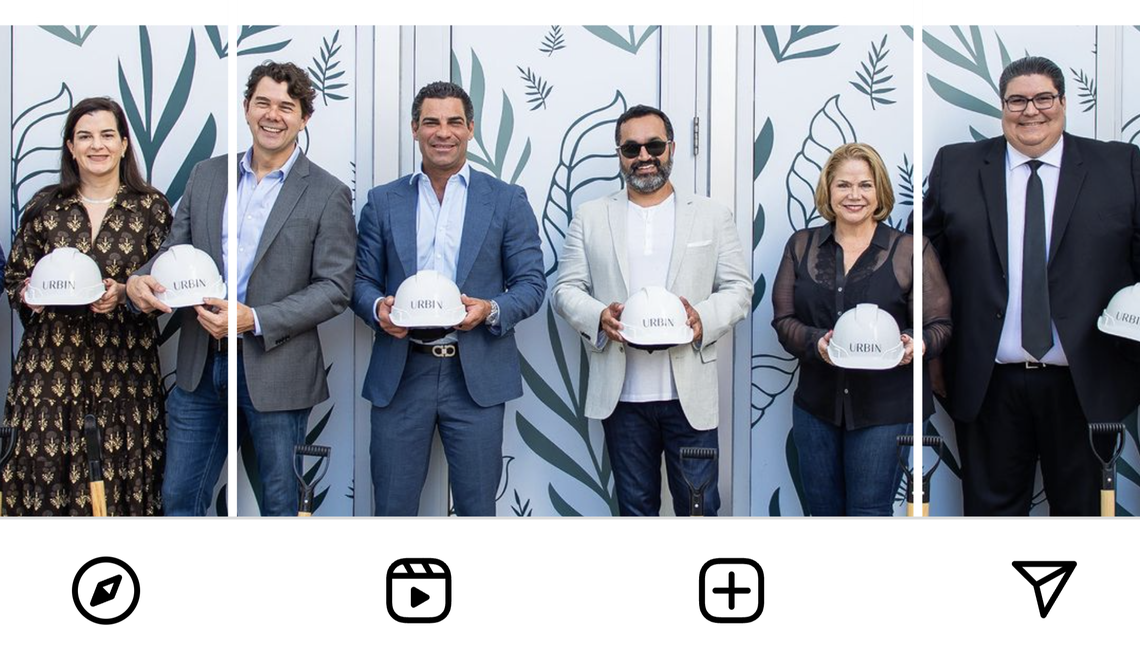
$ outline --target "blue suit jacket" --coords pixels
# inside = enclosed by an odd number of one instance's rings
[[[461,292],[467,296],[497,301],[501,313],[496,331],[485,325],[458,334],[459,355],[468,391],[477,404],[486,408],[523,395],[519,361],[513,326],[536,312],[542,304],[546,288],[541,248],[536,219],[523,189],[472,170],[455,280]],[[409,175],[369,191],[358,228],[357,263],[352,305],[357,315],[376,331],[370,362],[361,395],[378,407],[388,406],[399,387],[408,353],[408,338],[396,339],[380,329],[373,312],[377,298],[394,294],[404,279],[417,272],[416,214],[418,192]]]

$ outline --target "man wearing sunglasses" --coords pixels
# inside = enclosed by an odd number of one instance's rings
[[[1140,369],[1136,344],[1096,331],[1096,320],[1116,291],[1140,279],[1140,153],[1135,146],[1077,137],[1064,132],[1066,106],[1063,71],[1043,57],[1027,57],[1007,65],[1000,78],[1003,136],[985,141],[944,146],[935,157],[924,202],[924,231],[939,252],[952,294],[954,336],[945,355],[945,385],[935,385],[953,419],[962,462],[965,515],[1028,515],[1038,457],[1051,515],[1094,515],[1099,512],[1099,468],[1088,444],[1088,422],[1118,422],[1140,404]]]
[[[673,128],[667,116],[658,109],[641,105],[629,108],[618,120],[615,130],[616,150],[627,189],[580,206],[569,228],[552,297],[553,308],[585,338],[590,368],[585,415],[602,420],[621,515],[658,515],[661,499],[660,465],[663,451],[675,513],[688,515],[689,486],[704,486],[704,515],[716,515],[719,505],[716,462],[680,460],[681,447],[717,448],[718,403],[716,362],[720,339],[745,315],[751,305],[752,287],[747,260],[730,211],[719,203],[675,188],[669,180],[675,148]],[[647,286],[661,286],[681,298],[693,336],[693,343],[652,352],[627,345],[622,335],[623,302]]]

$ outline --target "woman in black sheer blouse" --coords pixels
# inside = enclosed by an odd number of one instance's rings
[[[835,149],[822,170],[815,197],[816,208],[829,223],[795,232],[787,243],[773,288],[774,326],[783,347],[799,359],[800,374],[793,405],[793,437],[798,452],[801,477],[811,515],[890,515],[902,474],[896,458],[896,436],[908,432],[912,416],[912,361],[916,350],[921,358],[931,359],[944,348],[950,337],[950,301],[946,282],[933,249],[923,240],[923,328],[917,348],[911,327],[913,304],[913,237],[882,223],[892,212],[894,198],[887,170],[877,152],[867,144],[851,143]],[[872,303],[893,316],[900,327],[905,351],[898,366],[885,370],[847,370],[832,365],[826,352],[837,319],[860,303]]]

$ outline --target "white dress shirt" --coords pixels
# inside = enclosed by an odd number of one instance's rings
[[[1022,296],[1026,190],[1032,168],[1027,164],[1032,159],[1007,144],[1006,166],[1007,232],[1008,300],[996,358],[997,363],[1017,363],[1036,360],[1022,348],[1022,330],[1021,309]],[[1044,164],[1037,171],[1042,182],[1044,199],[1046,252],[1050,252],[1054,211],[1064,142],[1062,138],[1047,152],[1037,159]],[[1055,324],[1051,322],[1053,346],[1040,361],[1044,363],[1067,366],[1068,362],[1061,344]]]
[[[666,287],[674,239],[676,213],[675,206],[675,195],[670,195],[666,200],[652,207],[641,207],[630,201],[627,212],[627,255],[629,270],[629,290],[630,296],[647,286]],[[673,376],[668,350],[659,350],[652,353],[627,346],[625,379],[619,400],[626,402],[647,402],[676,400],[678,396]]]

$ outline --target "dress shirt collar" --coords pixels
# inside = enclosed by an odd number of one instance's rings
[[[1036,159],[1055,168],[1060,169],[1063,150],[1064,136],[1059,141],[1044,154]],[[1012,146],[1007,140],[1007,152],[1006,159],[1008,171],[1012,171],[1034,159],[1025,155]]]
[[[463,167],[456,173],[449,178],[449,182],[457,177],[464,187],[468,187],[470,180],[471,168],[469,162],[465,162]],[[424,171],[422,161],[420,167],[413,175],[412,180],[413,184],[419,185],[425,180],[430,186],[430,179]]]
[[[876,222],[876,226],[870,244],[884,250],[889,248],[891,229],[885,219],[880,222]],[[837,243],[834,239],[834,223],[828,222],[824,226],[820,226],[816,238],[815,243],[818,248],[829,240],[833,242]]]
[[[298,159],[301,153],[299,146],[295,144],[294,149],[288,160],[283,165],[279,170],[270,172],[280,172],[283,180],[287,178],[292,168]],[[252,159],[253,148],[251,147],[243,156],[239,164],[239,180],[247,174],[253,174]]]

